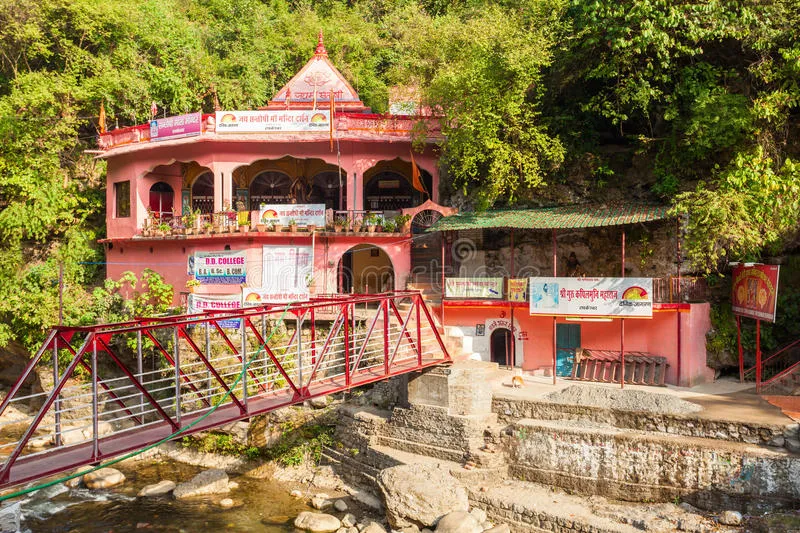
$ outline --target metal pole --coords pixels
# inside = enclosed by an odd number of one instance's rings
[[[205,356],[209,364],[213,364],[211,359],[210,332],[210,324],[207,320],[204,324],[205,328]],[[207,399],[210,405],[212,401],[212,376],[211,371],[208,366],[206,369],[206,377]]]
[[[98,440],[99,434],[99,413],[97,381],[97,342],[95,337],[92,340],[92,418],[93,435],[92,456],[95,461],[98,459],[99,453],[99,444]]]
[[[621,351],[620,355],[621,365],[621,375],[620,380],[621,388],[624,388],[625,376],[625,363],[624,340],[624,318],[620,318],[620,341]],[[624,229],[622,230],[621,251],[621,277],[625,278],[625,239],[626,235]]]
[[[552,369],[553,385],[556,385],[556,374],[557,352],[557,317],[553,315],[553,334]],[[557,277],[557,251],[556,230],[552,229],[552,255],[553,277]]]
[[[348,304],[343,304],[342,313],[343,313],[344,333],[344,350],[345,372],[345,385],[349,388],[351,383],[350,368],[350,352],[349,348],[350,340],[350,331],[348,317]]]
[[[181,423],[181,402],[180,379],[180,358],[179,341],[178,328],[174,327],[174,354],[175,376],[175,410],[176,424],[180,429]]]
[[[516,339],[514,329],[514,309],[513,304],[508,297],[509,292],[507,287],[506,298],[508,300],[509,306],[511,340],[510,345],[510,350],[507,351],[507,364],[512,368],[515,364],[515,345]],[[515,255],[514,230],[512,227],[510,234],[510,251],[511,255],[510,260],[510,279],[513,279],[515,275]],[[508,353],[510,351],[510,358]]]
[[[385,298],[382,303],[384,318],[383,316],[384,358],[384,374],[388,376],[389,372],[389,319],[389,311],[388,298]]]
[[[61,419],[59,394],[55,399],[55,446],[61,446]],[[53,341],[53,370],[54,388],[57,384],[59,379],[58,364],[59,366],[58,355],[58,338],[56,337]]]
[[[758,318],[756,321],[756,387],[757,393],[761,393],[761,383],[762,377],[761,358],[760,335],[760,321]]]
[[[304,315],[298,315],[296,318],[296,331],[297,343],[298,371],[298,375],[299,389],[303,389],[303,370],[302,347],[302,322]]]
[[[743,350],[741,340],[741,318],[738,314],[735,318],[736,319],[737,333],[737,342],[739,362],[740,379],[740,383],[744,383],[744,367]]]
[[[423,357],[422,349],[421,326],[420,308],[422,300],[421,294],[416,296],[416,321],[417,337],[418,365],[421,366]]]
[[[137,378],[144,387],[143,370],[142,340],[142,333],[140,328],[137,332]],[[140,416],[142,424],[145,424],[144,401],[144,396],[142,393],[139,394]]]
[[[242,377],[242,392],[243,404],[247,410],[248,397],[247,376],[248,361],[247,340],[246,334],[245,319],[241,317],[240,321],[241,341]]]
[[[445,326],[445,297],[446,293],[445,266],[445,249],[447,232],[441,232],[440,236],[441,244],[441,283],[441,325],[443,329]]]

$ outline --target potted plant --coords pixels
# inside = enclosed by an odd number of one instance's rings
[[[375,233],[377,222],[377,216],[372,213],[367,213],[364,218],[364,222],[363,222],[367,229],[367,231],[371,236]]]
[[[196,288],[197,287],[201,285],[201,282],[196,279],[193,277],[186,282],[186,286],[188,290],[190,293],[194,293]]]
[[[357,233],[361,231],[362,227],[362,219],[356,219],[354,216],[352,223],[352,230]]]
[[[314,233],[314,232],[316,229],[316,225],[314,224],[307,224],[306,226],[306,230],[310,233]]]
[[[342,232],[344,228],[348,225],[349,219],[345,216],[338,216],[334,221],[334,231],[337,233]]]
[[[263,223],[264,222],[260,222],[256,224],[256,230],[259,232],[263,232],[267,231],[267,224]],[[271,226],[270,229],[271,231]]]
[[[411,215],[402,214],[395,217],[394,221],[399,232],[404,233],[409,233],[411,228]]]
[[[213,225],[211,221],[206,221],[203,225],[203,230],[205,234],[210,234],[212,233]]]
[[[168,223],[164,222],[162,222],[157,226],[156,231],[156,236],[160,236],[162,237],[170,233],[171,229]]]
[[[394,233],[396,230],[396,226],[394,221],[389,220],[384,222],[382,227],[384,232],[389,233]]]
[[[290,232],[293,233],[297,231],[297,224],[296,220],[292,219],[291,218],[288,222],[288,227]]]
[[[276,232],[281,232],[283,228],[283,225],[278,222],[276,222],[271,225],[272,226],[272,230]]]

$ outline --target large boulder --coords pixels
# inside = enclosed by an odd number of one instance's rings
[[[388,523],[392,528],[398,530],[413,524],[421,528],[434,526],[444,515],[454,511],[468,511],[469,505],[466,488],[446,470],[435,465],[401,465],[382,470],[376,479],[384,501]]]
[[[123,473],[118,470],[111,468],[103,468],[98,470],[90,472],[83,476],[83,483],[90,489],[107,489],[123,483],[126,479]]]
[[[147,497],[158,496],[167,494],[176,488],[176,483],[169,480],[163,480],[155,484],[147,485],[140,490],[138,494],[139,497]]]
[[[308,531],[312,533],[332,533],[338,530],[342,525],[339,519],[332,515],[305,511],[300,513],[294,522],[294,527],[298,529]]]
[[[228,485],[229,479],[225,471],[217,469],[213,469],[202,472],[194,477],[190,481],[178,484],[174,489],[173,494],[176,499],[181,499],[204,495],[226,493],[230,490]]]
[[[481,533],[483,530],[481,523],[471,514],[465,511],[454,511],[441,518],[438,523],[436,529],[436,533]]]

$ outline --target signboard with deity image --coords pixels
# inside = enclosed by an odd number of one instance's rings
[[[535,277],[530,279],[529,287],[530,297],[530,314],[534,315],[592,317],[634,317],[651,318],[653,305],[652,296],[652,278],[573,278],[561,277],[557,278]]]
[[[780,268],[776,265],[737,265],[733,272],[732,294],[731,298],[733,313],[737,315],[771,322],[775,322]]]

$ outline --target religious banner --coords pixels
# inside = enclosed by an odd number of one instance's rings
[[[733,313],[737,315],[771,322],[775,322],[780,267],[776,265],[758,265],[746,266],[740,264],[734,268],[731,299]]]
[[[528,284],[528,278],[523,278],[521,279],[508,279],[508,288],[507,299],[511,302],[526,302],[526,295]]]
[[[240,284],[246,282],[246,251],[215,251],[213,252],[195,252],[189,259],[189,274],[202,284]]]
[[[202,114],[199,112],[188,114],[164,118],[150,121],[150,141],[160,141],[198,135],[201,135]]]
[[[447,278],[445,281],[445,298],[467,299],[471,298],[492,299],[500,299],[503,295],[503,290],[504,278]]]
[[[288,227],[290,221],[293,219],[298,226],[304,227],[310,224],[320,227],[324,227],[326,222],[325,217],[325,212],[326,208],[325,204],[261,204],[259,207],[259,219],[261,224],[280,224]]]
[[[277,303],[284,303],[308,301],[311,297],[307,288],[294,292],[271,291],[258,288],[243,288],[243,302],[245,307],[256,307],[264,304]]]
[[[313,250],[311,246],[264,245],[263,250],[263,276],[261,288],[256,290],[262,302],[286,302],[307,300],[309,296],[309,288],[313,275]]]
[[[652,278],[610,278],[532,277],[530,281],[529,289],[530,295],[530,315],[607,317],[652,317]]]
[[[202,313],[208,311],[219,311],[223,312],[227,311],[234,312],[242,309],[242,298],[240,293],[235,294],[217,295],[210,295],[188,294],[188,307],[187,312],[190,314]],[[228,328],[237,328],[241,327],[241,319],[226,319],[218,322],[221,327]]]
[[[216,111],[216,134],[250,133],[328,133],[330,128],[330,112],[326,110],[264,110],[260,111]]]

